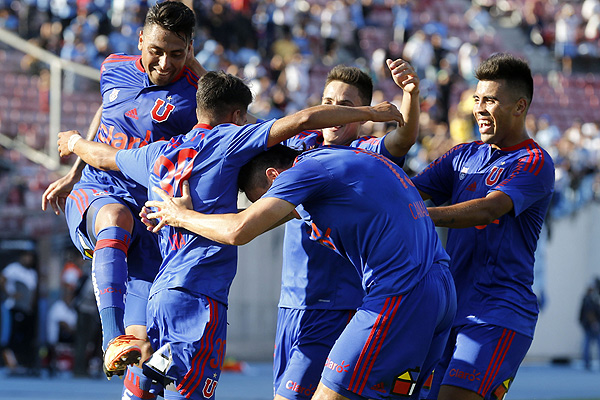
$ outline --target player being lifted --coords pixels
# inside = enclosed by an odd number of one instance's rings
[[[114,374],[122,375],[127,365],[149,357],[151,349],[146,339],[146,306],[150,286],[156,275],[161,259],[155,235],[149,235],[137,217],[140,208],[147,199],[146,190],[120,172],[104,171],[77,162],[67,176],[53,183],[43,195],[42,208],[51,205],[57,214],[64,210],[73,243],[85,257],[92,258],[94,287],[103,330],[104,369],[108,377]],[[195,15],[189,8],[180,2],[166,1],[153,6],[148,12],[137,44],[142,55],[111,54],[103,63],[101,69],[101,82],[102,106],[90,128],[89,137],[117,148],[140,148],[152,142],[187,132],[197,123],[195,98],[199,74],[206,73],[193,56],[192,41],[195,29]],[[129,368],[131,373],[143,378],[140,368]]]

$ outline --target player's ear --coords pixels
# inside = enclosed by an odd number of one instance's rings
[[[277,169],[273,167],[270,167],[266,169],[265,173],[269,182],[272,183],[279,174],[280,173]]]
[[[523,97],[521,97],[517,102],[516,107],[516,111],[517,115],[521,115],[526,111],[527,107],[527,100]]]

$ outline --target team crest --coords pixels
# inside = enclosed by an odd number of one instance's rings
[[[468,167],[463,167],[460,172],[459,176],[459,180],[463,180],[466,176],[468,172]]]
[[[152,119],[158,122],[163,122],[167,120],[169,116],[175,108],[175,106],[169,103],[167,103],[161,99],[156,99],[156,100],[151,112]]]
[[[493,167],[487,177],[485,181],[487,186],[493,186],[498,183],[499,180],[501,175],[505,168]]]
[[[120,91],[120,89],[113,89],[110,94],[109,97],[109,101],[112,102],[117,99],[118,95]]]

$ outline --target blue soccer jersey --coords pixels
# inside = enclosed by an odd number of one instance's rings
[[[154,85],[150,80],[141,63],[141,56],[131,56],[123,54],[112,54],[102,63],[101,72],[102,118],[95,140],[119,149],[139,148],[153,142],[189,132],[197,122],[195,97],[199,78],[185,66],[180,75],[167,85],[161,86]],[[114,193],[141,207],[147,199],[147,192],[145,188],[128,179],[119,171],[101,171],[90,166],[85,166],[80,181],[74,188],[93,188]]]
[[[423,278],[434,262],[448,262],[449,258],[442,247],[432,222],[418,193],[402,169],[387,158],[375,153],[361,149],[343,146],[325,146],[301,154],[293,167],[285,171],[277,177],[265,197],[276,197],[296,205],[303,204],[299,214],[310,227],[310,238],[335,251],[353,264],[361,276],[363,289],[371,299],[409,292]]]
[[[282,284],[279,307],[299,309],[317,309],[350,310],[358,308],[362,302],[364,294],[360,279],[353,271],[354,267],[344,258],[311,240],[311,229],[304,221],[295,219],[287,222],[285,228],[282,274]],[[383,138],[367,137],[361,137],[351,143],[350,147],[360,148],[384,155],[399,165],[403,165],[404,157],[393,157],[385,147]],[[292,138],[285,142],[286,146],[302,149],[316,148],[322,146],[322,139],[321,132],[305,132]]]
[[[273,121],[239,127],[231,124],[223,124],[214,128],[204,125],[198,125],[187,135],[156,143],[137,149],[117,152],[117,164],[125,176],[147,187],[150,199],[161,200],[151,189],[156,186],[166,191],[169,195],[181,196],[181,181],[189,180],[191,195],[195,211],[206,213],[231,213],[237,211],[237,177],[241,167],[259,153],[266,150],[268,137]],[[160,244],[163,260],[160,270],[153,284],[150,295],[167,288],[183,288],[196,295],[205,295],[226,305],[230,286],[237,269],[237,250],[235,246],[225,245],[212,241],[183,229],[167,226],[160,231]]]
[[[532,290],[534,254],[544,218],[548,209],[554,185],[554,166],[551,157],[534,140],[530,139],[520,144],[509,148],[498,149],[479,141],[458,145],[432,163],[412,180],[418,189],[431,196],[432,201],[438,205],[448,202],[455,204],[484,197],[492,191],[499,190],[511,197],[514,209],[489,225],[460,229],[450,229],[446,247],[452,259],[451,266],[457,289],[458,308],[455,325],[462,325],[469,319],[512,329],[532,338],[537,319],[538,309],[536,297]]]

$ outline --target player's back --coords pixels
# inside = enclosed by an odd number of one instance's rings
[[[351,261],[363,276],[363,287],[371,294],[384,284],[387,296],[392,289],[397,293],[406,292],[428,271],[433,262],[449,259],[442,247],[432,222],[418,192],[400,167],[381,155],[360,149],[334,146],[327,146],[298,156],[297,169],[290,177],[302,198],[290,199],[293,204],[301,203],[313,222],[312,239],[334,249]],[[293,171],[295,167],[285,172]]]

